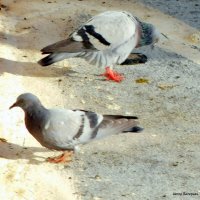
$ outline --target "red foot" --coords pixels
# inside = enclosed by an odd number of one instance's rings
[[[105,70],[106,68],[106,72],[103,74],[101,75],[106,77],[106,80],[112,80],[116,82],[121,82],[124,78],[122,75],[116,72],[111,69],[109,68],[111,67],[106,67]]]
[[[64,153],[56,157],[50,157],[46,159],[48,162],[55,163],[61,163],[70,162],[71,160],[71,156],[73,155],[73,151],[65,151]]]

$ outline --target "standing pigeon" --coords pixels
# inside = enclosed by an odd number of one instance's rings
[[[77,145],[87,143],[95,139],[103,138],[103,137],[124,132],[139,132],[143,129],[137,126],[138,123],[137,117],[130,116],[110,115],[104,115],[98,114],[94,112],[81,110],[53,109],[47,109],[43,106],[38,98],[34,95],[30,93],[24,93],[19,96],[14,104],[10,108],[16,107],[20,107],[24,110],[25,114],[25,124],[27,129],[38,142],[43,146],[53,150],[65,151],[62,155],[48,159],[49,162],[56,162],[54,163],[69,161],[69,159]]]
[[[152,45],[157,42],[158,42],[160,34],[153,25],[148,23],[142,22],[137,18],[130,13],[123,11],[107,11],[95,16],[89,20],[75,31],[66,39],[53,44],[46,47],[41,50],[42,54],[50,54],[38,62],[41,66],[47,66],[59,61],[69,58],[74,57],[79,57],[83,58],[91,64],[95,65],[99,67],[106,67],[106,71],[103,75],[107,77],[107,80],[112,80],[118,82],[123,81],[123,76],[112,70],[113,65],[123,63],[132,51],[135,48],[147,45]]]

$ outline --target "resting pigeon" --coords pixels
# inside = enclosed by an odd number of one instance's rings
[[[123,63],[135,47],[136,48],[147,45],[154,45],[159,39],[160,34],[152,24],[146,23],[141,21],[130,13],[123,11],[107,11],[95,16],[89,20],[75,31],[66,39],[53,44],[46,47],[41,50],[42,54],[49,54],[49,55],[37,62],[43,66],[47,66],[59,61],[69,58],[74,57],[79,57],[83,58],[91,64],[95,65],[99,67],[106,67],[106,71],[103,75],[107,77],[107,80],[112,80],[118,82],[123,81],[123,76],[112,70],[113,65]]]
[[[14,104],[10,108],[16,107],[20,107],[24,110],[25,114],[25,125],[28,130],[32,135],[41,145],[50,149],[64,151],[64,153],[58,157],[48,158],[48,162],[56,162],[54,163],[69,161],[71,156],[77,145],[87,143],[95,139],[103,138],[103,137],[115,134],[129,132],[139,132],[143,130],[138,125],[137,117],[130,116],[110,115],[104,115],[98,114],[94,112],[81,110],[53,109],[47,109],[43,106],[38,98],[34,95],[30,93],[24,93],[19,96]]]

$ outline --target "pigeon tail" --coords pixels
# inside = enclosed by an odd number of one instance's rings
[[[70,58],[75,57],[79,55],[79,53],[51,53],[51,54],[38,61],[38,65],[39,64],[42,66],[48,66],[56,62],[63,60],[67,58]]]
[[[95,134],[94,136],[94,133],[92,138],[94,138],[99,139],[107,136],[112,135],[129,132],[139,132],[143,130],[143,129],[138,126],[139,122],[138,123],[138,118],[133,116],[112,115],[104,115],[103,121],[101,123],[98,127],[98,130],[94,132]]]
[[[139,133],[143,131],[144,129],[144,128],[137,126],[135,126],[125,131],[122,132],[124,133],[131,132],[135,133]]]

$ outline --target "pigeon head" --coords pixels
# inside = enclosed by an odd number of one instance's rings
[[[152,46],[158,42],[160,37],[160,34],[158,30],[151,24],[143,22],[138,21],[141,27],[141,37],[139,42],[138,47],[149,45],[153,45]]]
[[[21,94],[20,97],[19,95],[16,101],[13,105],[11,105],[9,109],[12,109],[14,107],[19,107],[23,109],[24,110],[26,110],[31,107],[37,105],[41,105],[41,103],[39,99],[34,95],[30,93],[23,93],[25,94]]]

